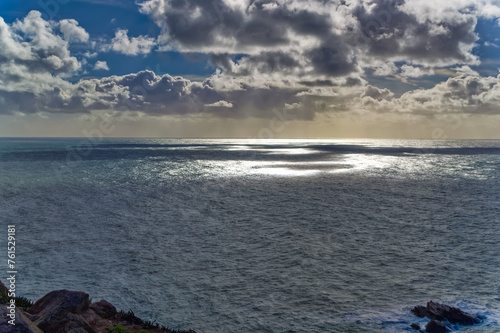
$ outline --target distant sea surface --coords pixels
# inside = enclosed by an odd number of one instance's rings
[[[17,293],[34,300],[55,289],[82,290],[94,300],[106,299],[121,309],[172,328],[211,332],[407,332],[412,322],[426,323],[410,314],[411,307],[431,300],[440,301],[486,317],[480,327],[461,329],[465,332],[499,332],[500,315],[500,141],[294,140],[220,140],[108,139],[91,142],[83,139],[0,139],[0,212],[2,227],[0,246],[6,248],[7,223],[17,225]],[[6,250],[1,263],[3,281],[7,280]]]

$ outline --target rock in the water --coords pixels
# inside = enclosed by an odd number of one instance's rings
[[[427,333],[443,333],[447,332],[447,328],[445,324],[443,322],[435,320],[431,320],[428,324],[427,322],[426,329]]]
[[[84,329],[89,333],[96,333],[83,318],[78,315],[89,309],[90,302],[89,295],[85,293],[66,290],[57,290],[49,293],[36,302],[28,311],[31,314],[30,319],[36,324],[45,332],[58,333],[65,333],[78,328]]]
[[[476,316],[467,313],[457,308],[452,307],[442,304],[431,301],[427,303],[427,315],[430,319],[441,320],[439,321],[446,320],[453,324],[469,325],[478,324],[481,320]]]
[[[412,313],[419,317],[423,318],[424,317],[427,315],[427,308],[424,306],[416,306],[411,310],[412,312]]]
[[[418,324],[414,323],[413,323],[409,326],[412,326],[410,327],[416,330],[420,330],[420,326]]]
[[[453,324],[470,325],[477,324],[481,322],[480,318],[474,315],[469,314],[457,308],[452,307],[442,304],[435,302],[431,301],[425,306],[417,306],[412,309],[412,313],[419,317],[427,317],[430,319],[440,321],[447,321]]]
[[[93,303],[90,305],[90,309],[91,309],[102,318],[109,318],[113,317],[118,313],[116,308],[110,303],[105,300],[101,300],[101,301]]]

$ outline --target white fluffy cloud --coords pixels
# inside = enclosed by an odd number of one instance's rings
[[[59,22],[60,30],[63,35],[65,40],[72,42],[87,42],[89,39],[89,34],[85,30],[85,29],[79,26],[77,21],[72,19],[66,19]]]
[[[96,70],[102,70],[109,71],[109,68],[106,61],[97,61],[94,66],[93,69]]]
[[[69,74],[79,69],[82,65],[75,57],[71,56],[68,47],[68,42],[61,37],[55,30],[56,23],[46,21],[41,17],[41,13],[36,11],[32,11],[22,20],[18,20],[9,26],[0,17],[0,33],[1,43],[7,47],[0,49],[0,56],[4,56],[6,61],[2,62],[2,66],[5,70],[7,66],[22,67],[31,72],[48,71],[58,73],[65,73]]]
[[[388,76],[396,73],[398,69],[397,68],[395,64],[391,62],[386,62],[388,63],[382,63],[372,67],[375,76]]]
[[[71,55],[68,46],[68,42],[63,36],[63,32],[58,29],[61,22],[45,21],[37,11],[31,11],[25,18],[8,25],[0,16],[0,79],[3,83],[0,87],[0,109],[2,113],[20,112],[24,113],[35,112],[41,109],[52,110],[54,93],[68,92],[73,85],[63,78],[70,76],[80,69],[83,64],[77,58]]]
[[[403,65],[401,68],[401,76],[407,78],[418,78],[423,76],[432,75],[435,73],[432,69],[427,69],[419,67],[411,66],[407,65]]]
[[[146,54],[150,53],[155,44],[155,39],[150,37],[143,36],[135,37],[128,37],[128,30],[124,29],[118,29],[116,32],[114,37],[111,42],[110,49],[116,52],[122,53],[128,55],[133,55]]]
[[[33,96],[42,96],[47,90],[56,89],[64,89],[71,85],[61,77],[71,75],[80,69],[82,65],[78,59],[70,54],[68,43],[57,31],[58,23],[42,20],[40,12],[32,11],[25,18],[8,25],[0,16],[0,79],[3,83],[0,87],[0,95],[2,102],[0,108],[4,114],[11,111],[28,112],[33,109],[30,98],[24,98],[26,94]]]
[[[374,87],[367,87],[367,91],[359,98],[353,99],[349,105],[349,109],[354,110],[361,110],[382,112],[405,113],[420,115],[459,114],[472,114],[500,115],[500,75],[496,77],[482,77],[478,75],[467,75],[463,74],[456,77],[450,78],[446,81],[438,84],[434,87],[430,89],[418,89],[406,92],[400,98],[395,98],[393,94],[386,89],[381,89]]]
[[[215,107],[232,108],[233,106],[233,104],[229,102],[222,100],[211,104],[206,104],[205,107]]]

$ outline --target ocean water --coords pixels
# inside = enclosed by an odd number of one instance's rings
[[[91,142],[84,139],[0,139],[0,214],[4,237],[0,236],[0,247],[6,249],[6,224],[17,225],[17,292],[34,300],[55,289],[83,290],[95,300],[106,299],[124,311],[133,310],[137,316],[177,329],[193,329],[199,332],[410,332],[411,322],[426,323],[410,314],[411,307],[432,300],[445,302],[485,317],[483,325],[459,330],[465,332],[500,332],[500,141],[292,140],[221,140],[109,139]],[[2,260],[2,274],[6,280],[6,260]]]

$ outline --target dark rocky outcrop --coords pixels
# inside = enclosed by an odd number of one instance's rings
[[[427,316],[427,310],[426,306],[416,306],[411,310],[413,314],[414,314],[418,317],[420,317],[422,318]]]
[[[445,323],[441,321],[433,320],[431,320],[426,326],[426,332],[429,333],[446,333],[448,330]]]
[[[10,298],[8,297],[9,291],[7,287],[0,281],[0,326],[0,332],[4,333],[43,333],[40,329],[35,326],[31,321],[23,312],[15,306],[10,304]],[[15,325],[10,324],[9,321],[14,320]]]
[[[481,322],[481,318],[477,316],[469,314],[457,308],[451,307],[447,305],[431,301],[425,306],[417,306],[412,309],[412,313],[419,317],[427,317],[432,320],[442,321],[446,321],[452,324],[470,325],[477,324]]]
[[[110,303],[105,300],[101,300],[101,301],[93,303],[90,305],[90,309],[91,309],[102,318],[110,318],[116,316],[118,313],[117,309]]]
[[[5,333],[43,333],[43,331],[38,328],[21,310],[17,309],[15,311],[15,326],[8,323],[9,317],[6,316],[9,314],[7,306],[3,305],[0,308],[0,318],[3,318],[0,321],[0,332]]]
[[[89,333],[96,333],[80,315],[89,309],[90,302],[89,295],[85,293],[66,290],[57,290],[49,293],[36,302],[28,311],[30,319],[40,328],[44,331],[56,333],[64,333],[79,328],[85,329]]]
[[[418,324],[414,323],[413,323],[409,326],[412,328],[416,330],[420,330],[420,326]]]
[[[459,324],[460,325],[471,325],[478,324],[483,320],[479,317],[465,312],[457,308],[431,301],[424,306],[416,306],[411,310],[413,314],[421,318],[426,317],[431,320],[425,327],[426,333],[441,333],[448,332],[452,327],[451,325]],[[419,325],[413,324],[410,326],[418,331],[420,329]]]
[[[0,292],[8,292],[8,288],[4,285],[2,281],[0,281]]]
[[[107,333],[107,328],[119,325],[124,329],[130,331],[143,330],[154,333],[196,333],[192,331],[174,331],[146,322],[134,315],[133,311],[125,312],[120,312],[110,303],[104,300],[92,304],[87,293],[65,290],[57,290],[49,293],[36,302],[24,312],[21,308],[16,308],[15,326],[0,320],[0,332],[5,333]],[[7,306],[0,306],[0,316],[6,318],[8,310]],[[4,286],[0,280],[0,293]]]

